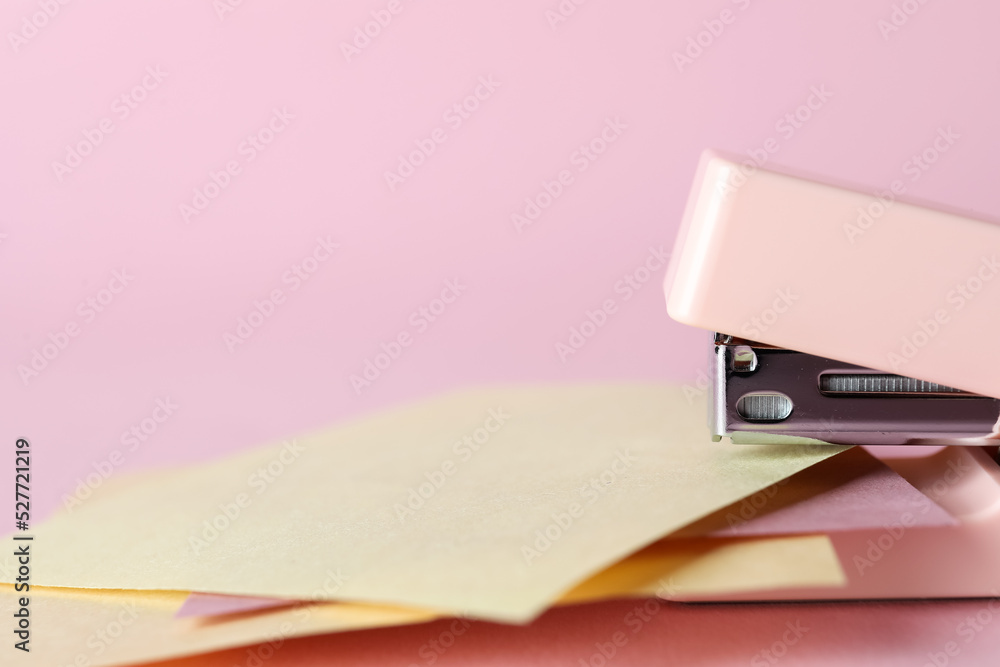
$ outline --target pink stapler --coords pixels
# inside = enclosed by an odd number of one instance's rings
[[[701,159],[666,278],[667,307],[672,319],[716,333],[711,343],[710,431],[715,440],[730,436],[733,442],[868,445],[947,445],[935,448],[869,448],[918,489],[939,488],[931,497],[957,520],[953,526],[906,526],[907,516],[881,530],[857,530],[830,534],[849,582],[841,589],[790,590],[730,596],[725,599],[850,599],[940,597],[1000,597],[1000,469],[993,457],[1000,442],[1000,248],[1000,225],[900,201],[901,182],[875,195],[758,168],[755,163],[706,150]],[[895,449],[915,455],[888,459],[879,454]],[[880,567],[865,567],[877,552]]]
[[[982,439],[996,437],[1000,406],[1000,348],[995,337],[1000,328],[1000,226],[898,201],[891,190],[875,196],[755,168],[709,151],[702,157],[667,275],[667,307],[674,320],[716,332],[711,376],[713,383],[712,436],[761,441],[760,434],[806,438],[837,444],[989,444]]]

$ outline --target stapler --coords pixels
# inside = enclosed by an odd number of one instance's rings
[[[1000,437],[1000,348],[995,337],[1000,329],[1000,225],[899,201],[895,194],[905,189],[896,181],[884,193],[869,194],[760,168],[754,162],[707,151],[702,157],[667,274],[667,311],[675,320],[715,332],[711,344],[711,430],[714,440],[728,435],[736,443],[816,442],[851,445],[902,445],[906,444],[995,445]]]
[[[1000,225],[898,200],[904,185],[898,180],[876,195],[759,168],[757,162],[708,151],[703,153],[665,280],[668,312],[674,319],[715,333],[710,342],[710,428],[714,440],[728,435],[734,443],[875,445],[867,449],[956,519],[956,526],[919,526],[910,512],[881,527],[829,532],[847,579],[840,588],[790,589],[721,596],[681,596],[678,600],[711,601],[1000,597],[1000,468],[994,458],[1000,441]],[[876,445],[947,445],[938,448],[882,447]]]

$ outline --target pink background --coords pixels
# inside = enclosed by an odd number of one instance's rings
[[[0,9],[0,285],[0,444],[27,436],[33,446],[33,520],[40,519],[96,467],[124,471],[207,459],[425,395],[479,383],[605,380],[694,380],[703,363],[705,335],[667,320],[659,284],[662,268],[627,301],[615,284],[646,261],[651,246],[669,252],[698,156],[706,146],[742,153],[774,138],[780,146],[771,163],[879,190],[904,177],[908,195],[994,218],[1000,215],[997,113],[1000,5],[988,0],[927,3],[887,38],[877,26],[894,12],[890,0],[842,2],[591,0],[553,29],[546,16],[558,0],[481,3],[456,0],[401,0],[401,12],[350,62],[339,48],[389,0],[244,2],[220,19],[209,0],[70,2],[20,45],[10,40],[39,9],[39,0],[7,0]],[[883,664],[916,664],[950,638],[968,609],[934,606],[860,620],[854,607],[815,608],[815,640],[795,648],[782,664],[833,664],[837,647],[863,646]],[[748,660],[781,632],[790,608],[767,607],[748,616],[731,607],[697,611],[713,630],[689,630],[681,618],[658,616],[663,632],[643,633],[633,658],[709,656],[719,664]],[[558,639],[569,662],[590,655],[592,641],[614,630],[629,607],[610,605],[555,612],[530,631],[486,631],[444,659],[498,656],[502,646],[551,647]],[[402,641],[381,631],[328,640],[303,640],[283,655],[304,660],[318,641],[378,663],[375,647]],[[223,337],[276,287],[287,299],[246,342],[230,353]],[[574,179],[531,226],[518,233],[510,218],[565,168]],[[438,127],[448,138],[393,192],[382,175]],[[178,208],[232,159],[242,169],[202,213],[185,223]],[[327,234],[341,247],[294,293],[280,278]],[[413,342],[359,396],[349,378],[403,331]],[[616,310],[583,348],[563,362],[555,347],[609,298]],[[628,125],[607,151],[580,173],[572,161],[577,147],[597,136],[609,117]],[[27,385],[17,373],[54,334],[75,322],[80,332]],[[115,130],[59,181],[52,165],[107,117]],[[450,278],[468,287],[441,317],[419,334],[410,314],[439,295]],[[135,279],[90,323],[76,309],[124,267]],[[948,126],[961,137],[932,167],[912,181],[907,163]],[[180,406],[133,452],[120,442],[122,432],[152,415],[158,398]],[[252,162],[238,149],[247,136],[266,126],[276,107],[295,117]],[[500,84],[457,129],[442,114],[475,90],[481,76]],[[142,81],[149,66],[167,74],[127,116],[117,99]],[[779,122],[807,100],[815,87],[833,95],[792,133]],[[681,72],[672,57],[705,30],[705,20],[720,34]],[[393,659],[404,665],[435,628],[403,629],[406,645]],[[965,664],[997,653],[992,628],[961,656]],[[710,639],[731,630],[745,639],[724,649]],[[11,478],[3,474],[0,493],[12,497]],[[774,261],[761,238],[760,260]],[[730,24],[712,23],[726,9]]]
[[[699,152],[708,146],[743,154],[774,138],[780,148],[769,163],[854,183],[874,192],[903,177],[908,195],[992,218],[1000,216],[997,104],[1000,99],[999,5],[992,2],[928,3],[885,38],[877,23],[892,18],[893,2],[852,0],[837,3],[628,0],[586,2],[553,28],[546,16],[559,2],[472,3],[455,0],[400,0],[401,11],[349,62],[340,47],[389,2],[245,1],[220,19],[210,0],[69,2],[23,43],[11,44],[26,18],[41,11],[38,0],[16,0],[1,8],[0,105],[0,443],[27,436],[33,444],[33,521],[60,505],[60,498],[119,449],[117,472],[212,458],[406,400],[480,383],[605,380],[694,380],[703,363],[705,334],[668,321],[660,288],[662,268],[627,300],[617,282],[643,265],[654,247],[669,252]],[[277,287],[286,299],[250,338],[230,353],[223,336]],[[349,381],[389,341],[406,332],[413,342],[359,395]],[[447,139],[393,192],[383,175],[439,127]],[[565,169],[574,179],[532,225],[518,232],[510,219]],[[233,159],[241,170],[205,210],[186,223],[179,208]],[[281,277],[328,235],[340,248],[294,292]],[[579,351],[563,360],[555,347],[609,298],[615,310]],[[60,181],[52,166],[107,117],[114,129]],[[18,374],[55,334],[74,322],[80,332],[27,384]],[[158,397],[179,405],[134,452],[121,444],[122,433],[153,414]],[[949,126],[961,138],[915,181],[906,163]],[[239,148],[248,135],[266,127],[276,107],[295,116],[251,162]],[[90,322],[77,310],[122,268],[135,278]],[[422,333],[410,318],[456,278],[465,291]],[[608,118],[628,126],[582,173],[573,152],[600,134]],[[459,127],[450,126],[443,114],[475,90],[482,76],[500,84]],[[833,94],[792,133],[781,119],[809,99],[813,89]],[[167,75],[127,114],[118,101],[156,67]],[[681,72],[672,57],[708,29],[722,32]],[[760,260],[774,261],[761,238]]]
[[[159,667],[226,667],[255,664],[263,656],[268,667],[326,667],[331,665],[421,667],[534,665],[538,667],[584,665],[622,667],[631,665],[728,667],[734,665],[798,667],[803,666],[930,667],[995,665],[1000,643],[998,606],[983,600],[942,602],[733,605],[667,605],[659,608],[651,601],[622,601],[553,609],[525,628],[474,622],[462,635],[452,636],[452,620],[414,626],[288,640],[277,646],[264,644],[192,658],[156,663]],[[601,647],[605,653],[615,652],[611,659],[602,662]],[[611,647],[616,632],[620,646]]]

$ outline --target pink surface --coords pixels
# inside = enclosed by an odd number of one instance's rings
[[[194,658],[155,664],[165,667],[226,667],[257,664],[256,660],[273,667],[303,667],[337,665],[463,666],[536,665],[540,666],[675,665],[827,666],[862,665],[875,667],[994,666],[1000,647],[1000,600],[946,602],[730,605],[681,605],[639,600],[578,606],[550,611],[527,627],[505,626],[476,622],[467,627],[450,620],[416,626],[278,641]]]
[[[846,454],[816,465],[799,475],[812,475],[817,482],[814,486],[823,489],[814,495],[786,505],[775,506],[781,495],[770,501],[764,494],[757,494],[736,505],[725,527],[711,534],[720,536],[769,535],[803,533],[821,533],[883,528],[896,522],[905,514],[913,518],[910,526],[942,526],[957,525],[958,520],[886,465],[869,457],[854,456],[849,459]],[[820,483],[830,486],[821,488]]]
[[[174,616],[180,618],[203,616],[217,616],[273,608],[293,604],[287,599],[266,598],[243,596],[236,596],[202,593],[191,593]]]
[[[341,49],[387,2],[244,2],[219,17],[216,3],[189,0],[70,2],[47,20],[35,0],[16,0],[0,9],[6,36],[0,69],[5,104],[0,107],[0,303],[0,443],[27,436],[33,443],[34,521],[99,473],[211,458],[410,398],[469,384],[516,381],[622,379],[694,381],[703,364],[705,334],[669,321],[662,303],[662,253],[670,251],[698,156],[707,145],[742,154],[773,138],[780,148],[768,161],[878,190],[903,177],[909,194],[986,216],[1000,216],[994,175],[1000,171],[995,112],[1000,93],[990,82],[1000,60],[992,29],[1000,18],[1000,6],[984,0],[956,5],[928,3],[896,30],[883,34],[893,3],[631,2],[587,3],[550,25],[559,3],[402,0],[391,22],[349,61]],[[433,136],[440,140],[429,158],[392,191],[383,174]],[[948,125],[962,138],[912,181],[912,160]],[[350,381],[399,336],[410,343],[358,394]],[[231,353],[226,341],[257,306],[273,314]],[[561,192],[520,234],[511,217],[546,192]],[[101,140],[69,173],[52,165],[67,160],[67,146],[96,140]],[[21,378],[37,350],[53,356],[37,377]],[[579,149],[614,138],[592,162]],[[589,318],[606,322],[588,339],[577,333]],[[227,186],[209,202],[193,192],[216,194],[211,176]],[[673,54],[687,49],[696,58],[678,66]],[[205,207],[185,222],[181,205]],[[470,95],[468,113],[453,110]],[[263,303],[280,288],[278,305]]]
[[[902,506],[896,516],[874,528],[831,532],[830,536],[847,579],[845,586],[834,588],[803,588],[721,596],[699,596],[699,600],[748,601],[775,600],[886,599],[1000,597],[1000,571],[996,566],[1000,545],[1000,467],[993,458],[994,452],[979,447],[947,447],[931,457],[891,460],[891,464],[900,475],[922,490],[942,508],[961,521],[958,525],[929,526],[920,524],[920,516],[930,505],[919,508]]]

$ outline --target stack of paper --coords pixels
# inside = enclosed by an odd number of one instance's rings
[[[852,450],[841,465],[815,477],[791,476],[846,449],[832,446],[737,446],[710,442],[704,422],[705,406],[674,386],[623,386],[505,388],[462,392],[193,468],[150,474],[106,487],[79,506],[56,515],[33,533],[31,605],[44,641],[33,648],[56,664],[118,665],[184,655],[286,637],[422,622],[442,616],[523,624],[553,605],[631,596],[685,597],[689,595],[842,585],[845,577],[827,536],[815,533],[836,529],[863,504],[882,507],[887,496],[907,503],[906,484],[860,450]],[[4,586],[3,606],[13,609],[20,594]],[[7,557],[3,581],[14,582],[16,563]],[[924,520],[949,522],[939,508]],[[768,512],[756,511],[757,499],[767,500]]]

